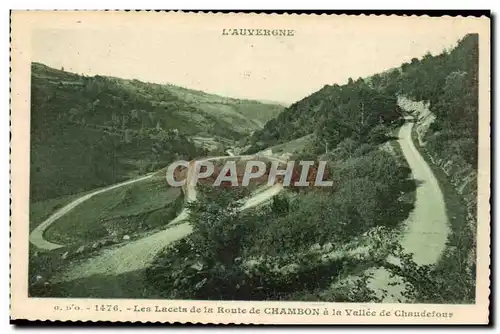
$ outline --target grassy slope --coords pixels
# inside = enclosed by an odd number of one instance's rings
[[[114,231],[118,234],[134,233],[153,229],[168,223],[169,219],[175,215],[176,208],[174,204],[178,204],[175,200],[180,194],[180,189],[174,188],[167,189],[165,182],[160,176],[137,183],[112,190],[93,197],[78,206],[47,229],[45,235],[48,240],[65,243],[88,242],[107,236]]]
[[[185,88],[171,85],[167,85],[167,88],[170,92],[186,101],[197,104],[202,109],[208,113],[215,112],[215,116],[219,117],[223,116],[233,117],[237,120],[242,120],[251,124],[250,127],[261,128],[268,121],[276,117],[284,108],[281,104],[267,103],[253,100],[229,98],[194,90],[190,90]]]
[[[30,232],[34,229],[58,209],[71,202],[79,197],[85,195],[82,193],[77,194],[68,195],[43,201],[32,203],[30,206],[30,221],[29,219]]]
[[[108,138],[105,134],[97,132],[74,125],[69,125],[60,130],[57,135],[47,135],[42,141],[32,141],[31,154],[30,184],[35,200],[54,197],[66,194],[72,194],[95,188],[101,187],[109,183],[117,183],[123,179],[125,175],[133,170],[131,166],[125,165],[117,161],[117,165],[109,165],[108,169],[115,174],[115,177],[106,178],[99,175],[90,167],[97,154],[95,148]]]
[[[38,296],[62,298],[60,297],[73,298],[146,298],[144,297],[158,299],[162,297],[156,295],[144,281],[144,275],[143,271],[135,271],[117,275],[96,275],[66,282],[59,282],[47,287],[39,286],[37,290],[31,288],[33,295]]]
[[[255,130],[262,128],[265,122],[277,116],[284,108],[279,105],[265,104],[257,101],[240,99],[229,98],[172,85],[164,85],[141,82],[137,80],[122,80],[118,79],[117,84],[133,94],[142,96],[152,101],[152,104],[167,108],[171,114],[178,116],[180,120],[188,120],[192,121],[189,127],[196,127],[199,133],[210,134],[220,136],[227,138],[231,138],[234,133],[230,133],[222,134],[217,131],[220,129],[232,130],[240,134],[247,134]],[[194,109],[178,108],[182,103]],[[172,110],[168,109],[171,106],[176,106]]]

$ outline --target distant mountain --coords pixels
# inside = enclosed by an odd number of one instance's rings
[[[264,99],[260,99],[258,100],[262,103],[268,104],[279,105],[285,107],[285,108],[290,106],[292,104],[290,103],[278,101],[268,100]]]
[[[257,101],[228,98],[171,85],[164,85],[104,76],[84,76],[52,68],[39,63],[33,63],[31,77],[31,192],[32,200],[48,198],[90,189],[119,181],[132,176],[159,168],[178,158],[191,158],[207,154],[206,149],[213,149],[223,145],[229,145],[263,127],[265,123],[279,114],[284,108],[278,105],[265,104]],[[207,146],[198,138],[211,139]]]
[[[228,123],[234,128],[243,133],[247,133],[251,131],[261,129],[267,121],[275,118],[286,106],[278,102],[266,101],[261,101],[224,97],[195,90],[192,90],[173,85],[164,85],[175,96],[189,103],[195,104],[198,108],[224,122]]]

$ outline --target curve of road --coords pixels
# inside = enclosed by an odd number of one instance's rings
[[[416,191],[416,198],[415,207],[406,221],[406,229],[400,242],[406,252],[413,253],[415,261],[419,264],[432,264],[437,262],[446,245],[447,237],[450,231],[446,214],[444,199],[434,174],[413,143],[411,136],[413,122],[407,122],[400,129],[398,142],[407,161],[412,171],[413,178],[420,183]],[[117,248],[104,249],[95,257],[87,259],[80,263],[76,263],[65,270],[60,280],[71,280],[98,274],[113,275],[134,271],[146,267],[165,246],[190,234],[193,228],[187,223],[182,223],[188,216],[188,212],[184,210],[168,225],[176,225],[141,239],[135,240]],[[62,246],[42,241],[44,229],[82,202],[99,193],[125,185],[121,183],[84,196],[72,202],[57,212],[44,222],[30,238],[33,243],[57,248]],[[374,275],[369,284],[374,291],[388,290],[389,294],[385,301],[394,301],[400,298],[401,285],[390,286],[389,283],[394,281],[385,269],[379,268],[372,271]],[[243,207],[245,209],[262,204],[281,191],[281,185],[275,185],[253,196],[247,200]],[[196,200],[196,189],[187,183],[184,192],[187,200]],[[206,160],[218,160],[228,158],[238,158],[245,159],[249,156],[225,156],[205,159]],[[152,176],[148,175],[140,179],[128,181],[130,184]]]
[[[192,232],[192,228],[190,224],[186,222],[166,229],[146,237],[128,243],[121,247],[112,249],[104,249],[100,254],[95,257],[84,260],[83,262],[69,267],[62,275],[61,280],[72,280],[84,277],[101,274],[108,275],[117,275],[142,269],[148,266],[159,252],[171,243],[176,241],[188,235]],[[258,205],[265,202],[275,195],[279,193],[281,189],[281,185],[277,185],[269,188],[252,198],[244,205],[243,209],[247,209]],[[187,218],[188,214],[185,209],[177,218],[170,222],[170,225],[181,222]]]
[[[407,122],[400,129],[398,142],[411,169],[413,177],[419,184],[416,190],[416,198],[414,210],[410,214],[406,222],[406,228],[400,242],[406,253],[413,253],[415,262],[420,265],[436,264],[445,248],[448,235],[450,231],[443,194],[442,193],[437,180],[431,169],[415,146],[411,136],[414,122]],[[374,276],[369,285],[374,291],[388,290],[387,302],[401,300],[402,285],[389,286],[389,282],[396,281],[389,277],[389,273],[384,268],[379,268],[373,271]],[[391,262],[398,261],[391,258]]]
[[[166,229],[143,238],[128,243],[120,247],[107,249],[103,249],[97,256],[87,259],[80,263],[71,265],[62,273],[61,280],[70,280],[99,274],[116,275],[141,269],[147,266],[162,249],[169,244],[186,236],[192,232],[192,227],[187,223],[181,223],[188,218],[188,210],[184,208],[177,217],[168,223]],[[85,201],[98,194],[150,178],[153,174],[152,174],[107,187],[83,196],[75,200],[58,210],[36,228],[30,235],[30,242],[41,249],[50,250],[64,247],[64,245],[52,243],[44,239],[44,231],[61,217],[66,214]],[[282,190],[282,184],[277,184],[254,194],[243,203],[242,210],[257,206],[266,202]],[[183,188],[185,200],[190,201],[196,200],[196,191],[195,184],[190,182],[194,173],[195,168],[188,168],[187,183]],[[221,156],[198,160],[200,162],[221,160],[230,158],[249,159],[255,156]],[[265,157],[272,160],[285,161],[272,157]]]
[[[407,230],[401,244],[407,252],[413,253],[415,262],[420,265],[429,264],[433,264],[437,262],[445,248],[448,235],[450,231],[444,198],[436,178],[430,167],[421,155],[415,146],[411,136],[413,125],[411,122],[402,126],[400,130],[400,144],[403,152],[412,170],[412,173],[415,180],[423,183],[417,187],[415,208],[409,218],[411,222],[407,227]]]
[[[29,239],[31,243],[35,246],[40,249],[47,250],[51,250],[60,248],[65,246],[47,241],[44,237],[44,233],[46,229],[64,215],[75,208],[77,206],[91,198],[96,195],[127,185],[147,179],[152,177],[154,174],[148,174],[148,175],[138,178],[130,180],[107,187],[93,192],[89,194],[83,196],[71,202],[55,212],[44,221],[35,228],[31,233]]]

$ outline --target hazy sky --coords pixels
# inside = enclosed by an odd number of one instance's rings
[[[246,17],[236,20],[225,17],[192,21],[154,18],[136,20],[128,19],[113,19],[104,17],[92,20],[80,17],[71,24],[53,27],[48,24],[32,31],[32,60],[80,74],[92,75],[99,74],[159,83],[169,83],[227,96],[286,102],[293,102],[319,89],[325,84],[344,83],[349,77],[358,78],[379,72],[398,65],[415,57],[421,57],[428,51],[435,54],[456,44],[457,40],[470,31],[466,22],[453,20],[384,18],[348,19],[344,17],[337,20],[320,20],[289,18],[256,20]],[[282,28],[295,30],[295,37],[256,36],[221,36],[222,28]]]

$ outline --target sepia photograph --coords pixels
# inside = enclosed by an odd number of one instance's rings
[[[121,318],[146,312],[157,319],[168,313],[173,322],[179,314],[204,313],[206,318],[251,313],[251,304],[231,302],[262,302],[254,312],[259,317],[300,316],[328,316],[332,323],[339,316],[369,321],[390,305],[387,321],[460,322],[455,311],[446,306],[477,307],[478,319],[487,319],[489,282],[489,115],[489,17],[344,16],[128,12],[12,12],[12,92],[23,100],[12,105],[13,161],[13,210],[11,251],[20,283],[17,290],[25,300],[48,303],[46,319],[72,318],[82,320],[94,311],[109,321],[112,313]],[[84,300],[88,304],[68,304],[63,300]],[[31,318],[26,307],[19,318]]]

